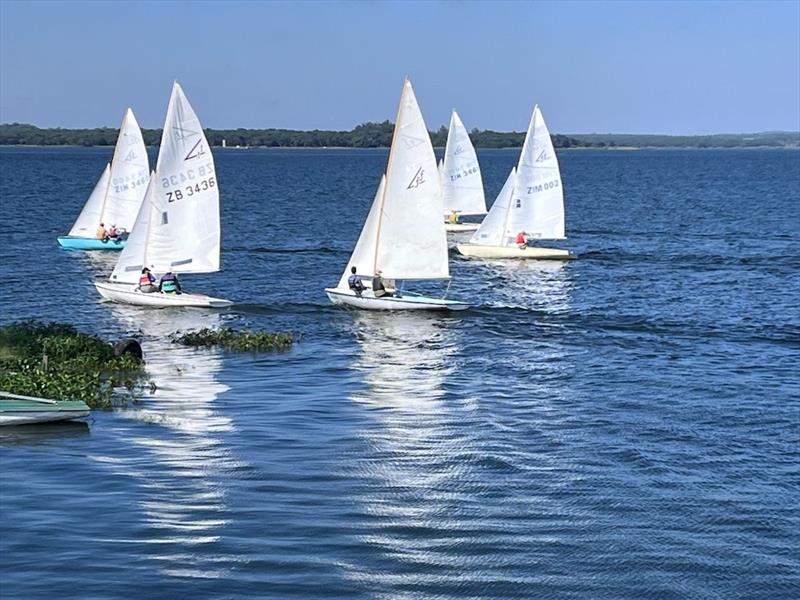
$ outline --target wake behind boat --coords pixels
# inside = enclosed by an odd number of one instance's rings
[[[183,293],[177,280],[177,273],[208,273],[218,271],[220,262],[220,236],[219,195],[214,162],[200,122],[177,82],[173,86],[162,136],[157,166],[153,173],[127,244],[119,258],[108,282],[94,282],[98,291],[105,300],[154,307],[179,306],[217,308],[232,305],[230,301],[200,294]],[[162,274],[160,284],[156,286],[151,272]]]
[[[333,304],[368,310],[462,310],[468,307],[467,303],[402,292],[394,282],[408,280],[449,280],[447,240],[442,217],[441,190],[436,160],[430,138],[410,82],[405,80],[387,167],[351,257],[336,287],[324,290]]]
[[[512,170],[485,219],[468,243],[457,245],[458,253],[470,258],[515,258],[564,260],[575,257],[564,249],[540,247],[529,243],[538,239],[564,239],[565,226],[563,188],[557,159],[548,128],[537,104],[534,109],[517,168]]]
[[[145,193],[149,174],[149,163],[141,131],[132,110],[128,107],[123,119],[111,164],[107,165],[68,235],[57,238],[59,245],[64,248],[86,250],[121,250],[125,245],[125,238],[133,226]],[[118,235],[106,235],[113,227],[119,231]]]

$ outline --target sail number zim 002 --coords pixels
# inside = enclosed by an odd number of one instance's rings
[[[162,187],[167,188],[174,187],[174,189],[166,191],[167,199],[168,202],[174,202],[212,188],[216,186],[213,163],[210,162],[195,169],[188,169],[182,172],[162,178]],[[182,184],[189,184],[182,187]]]
[[[547,182],[530,186],[527,187],[527,194],[542,192],[551,189],[557,188],[559,185],[559,180],[558,179]]]

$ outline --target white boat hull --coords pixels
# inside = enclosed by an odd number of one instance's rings
[[[517,246],[495,246],[472,244],[457,244],[456,248],[461,255],[470,258],[503,259],[525,259],[548,260],[570,260],[576,257],[567,250],[534,246],[529,246],[521,249]]]
[[[326,293],[333,304],[368,310],[439,310],[458,311],[467,309],[469,305],[462,302],[418,295],[405,294],[401,296],[382,297],[376,298],[370,290],[365,290],[360,297],[351,290],[344,290],[337,288],[326,288]]]
[[[95,286],[102,297],[110,301],[135,305],[157,307],[184,307],[221,308],[231,306],[233,302],[200,294],[183,293],[179,294],[168,294],[160,292],[153,292],[149,293],[141,292],[136,284],[124,284],[105,282],[95,282]]]
[[[472,232],[476,231],[480,227],[480,223],[462,223],[454,224],[446,222],[445,225],[446,232],[455,233]]]

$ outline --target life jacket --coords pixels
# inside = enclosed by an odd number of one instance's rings
[[[149,285],[153,284],[148,273],[142,273],[140,277],[139,282],[139,286]]]
[[[170,276],[170,277],[166,279],[162,276],[161,285],[161,291],[165,293],[173,293],[177,292],[177,287],[176,282],[174,276]]]
[[[517,244],[526,244],[525,235],[521,232],[517,234],[516,241]]]

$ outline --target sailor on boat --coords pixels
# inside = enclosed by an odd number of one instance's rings
[[[348,280],[349,288],[355,292],[356,296],[361,297],[361,295],[366,288],[361,280],[361,276],[357,275],[357,267],[352,265],[351,270],[351,274]]]
[[[141,275],[139,281],[139,290],[144,293],[151,293],[159,291],[159,287],[155,285],[155,278],[152,274],[149,268],[145,267],[142,270]]]

